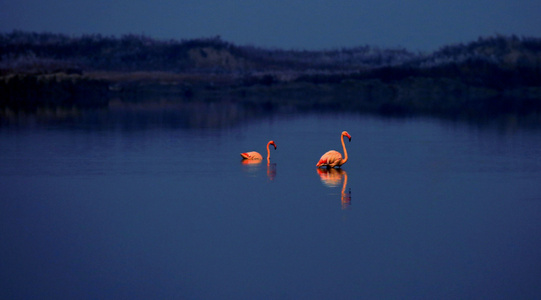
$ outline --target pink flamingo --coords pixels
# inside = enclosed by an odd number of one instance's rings
[[[242,158],[246,160],[261,160],[264,158],[259,153],[255,151],[253,151],[249,152],[241,153]],[[277,147],[274,141],[273,142],[272,140],[268,142],[267,147],[267,161],[270,162],[270,153],[269,146],[272,145],[273,145],[276,151]]]
[[[316,166],[317,167],[328,167],[333,168],[336,166],[340,167],[347,162],[348,158],[348,156],[345,145],[344,140],[344,136],[348,137],[349,141],[351,141],[351,136],[345,131],[344,130],[341,134],[341,142],[343,147],[344,153],[344,158],[342,158],[342,155],[338,152],[334,150],[331,150],[325,153],[320,159]]]

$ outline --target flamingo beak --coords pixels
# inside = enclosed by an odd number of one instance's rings
[[[276,151],[277,147],[276,144],[273,144],[273,145]]]
[[[351,137],[352,136],[348,135],[349,142],[351,142]]]

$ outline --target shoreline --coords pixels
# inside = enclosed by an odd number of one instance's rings
[[[80,111],[92,109],[128,108],[130,103],[138,103],[137,109],[156,113],[156,103],[167,103],[171,105],[164,110],[172,110],[198,103],[205,105],[214,104],[231,104],[264,113],[287,111],[316,111],[365,113],[389,116],[430,116],[447,119],[486,120],[509,117],[515,119],[524,119],[528,123],[541,125],[541,87],[523,87],[499,90],[468,85],[460,81],[446,78],[408,77],[388,82],[381,79],[359,79],[354,76],[344,77],[339,81],[315,82],[298,77],[287,80],[277,80],[273,73],[244,76],[225,74],[150,72],[102,72],[79,74],[56,73],[50,74],[11,74],[0,78],[0,119],[21,115],[30,115],[46,111]],[[197,109],[196,114],[205,113]]]

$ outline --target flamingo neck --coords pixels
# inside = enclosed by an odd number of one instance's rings
[[[267,145],[267,159],[268,163],[270,159],[270,151],[269,147],[270,145],[270,141]]]
[[[342,164],[346,163],[348,159],[348,156],[346,148],[344,141],[344,135],[341,136],[341,141],[343,148],[344,153],[344,157],[342,161]]]

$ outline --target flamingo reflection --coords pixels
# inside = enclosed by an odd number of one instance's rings
[[[348,180],[347,172],[343,169],[327,168],[318,168],[317,172],[321,180],[324,185],[330,188],[334,188],[340,186],[340,183],[342,183],[341,196],[341,201],[342,209],[348,208],[351,204],[351,192],[349,189],[346,193],[347,180]]]
[[[276,175],[276,163],[273,163],[271,164],[269,159],[267,159],[267,176],[271,181],[275,179]]]
[[[247,173],[250,177],[254,177],[258,175],[257,174],[261,167],[261,160],[255,160],[243,159],[241,162],[243,171]]]
[[[241,164],[246,167],[244,167],[244,171],[245,171],[254,175],[260,170],[261,166],[262,160],[258,160],[242,159]],[[269,180],[274,180],[276,176],[276,168],[277,164],[275,163],[270,163],[270,159],[268,157],[267,159],[267,168],[266,173]]]

